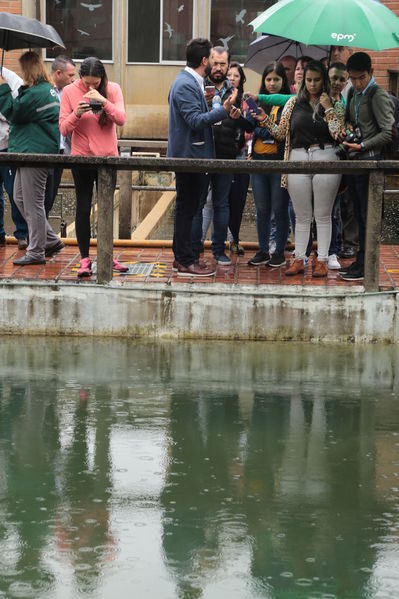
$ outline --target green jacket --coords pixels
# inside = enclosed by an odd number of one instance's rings
[[[56,93],[50,84],[41,79],[37,84],[31,87],[27,86],[20,87],[18,97],[13,99],[9,85],[5,83],[0,86],[0,111],[10,123],[8,152],[21,153],[58,153],[60,145],[59,120],[59,113],[60,105]]]

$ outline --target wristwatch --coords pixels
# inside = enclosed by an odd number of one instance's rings
[[[361,143],[360,141],[361,151],[365,151],[365,148],[366,150],[363,140]]]

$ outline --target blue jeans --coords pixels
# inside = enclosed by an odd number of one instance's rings
[[[214,256],[217,257],[223,254],[225,250],[225,243],[227,236],[227,230],[229,222],[229,197],[232,180],[232,174],[212,174],[207,176],[212,186],[213,218],[212,251]],[[194,255],[198,260],[202,247],[202,222],[203,216],[202,211],[207,199],[208,189],[208,185],[202,195],[200,206],[193,219],[192,226],[192,243]]]
[[[16,170],[6,166],[0,166],[0,237],[5,236],[4,221],[4,202],[3,185],[9,197],[11,208],[11,213],[12,219],[16,228],[14,235],[16,239],[20,239],[27,238],[28,234],[28,227],[23,217],[14,202],[13,195],[14,182]]]
[[[246,202],[250,178],[248,174],[244,173],[234,173],[229,196],[229,200],[230,214],[229,219],[230,241],[233,241],[238,244],[239,242],[239,234],[244,210]],[[245,153],[241,152],[237,157],[237,160],[245,161]]]
[[[271,216],[274,215],[276,227],[276,254],[283,254],[288,236],[289,228],[288,206],[289,198],[287,190],[281,187],[281,175],[277,173],[269,174],[255,174],[251,175],[251,181],[256,211],[256,220],[259,248],[260,252],[269,253],[269,246],[271,223]]]
[[[203,207],[202,216],[203,221],[202,222],[202,245],[205,242],[208,232],[210,226],[213,220],[213,210],[212,193],[212,189],[209,185],[206,201]]]

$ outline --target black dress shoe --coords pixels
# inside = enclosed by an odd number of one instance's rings
[[[13,260],[13,264],[18,265],[16,266],[37,265],[42,265],[46,264],[46,263],[45,259],[35,259],[27,255],[26,255],[21,258]]]
[[[57,253],[62,250],[65,246],[65,245],[61,240],[53,246],[45,250],[45,256],[48,257],[55,255]]]

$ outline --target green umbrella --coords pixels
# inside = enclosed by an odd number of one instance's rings
[[[377,0],[281,0],[249,23],[254,27],[254,31],[281,36],[310,45],[341,45],[376,50],[382,50],[399,47],[399,18],[385,6]]]

